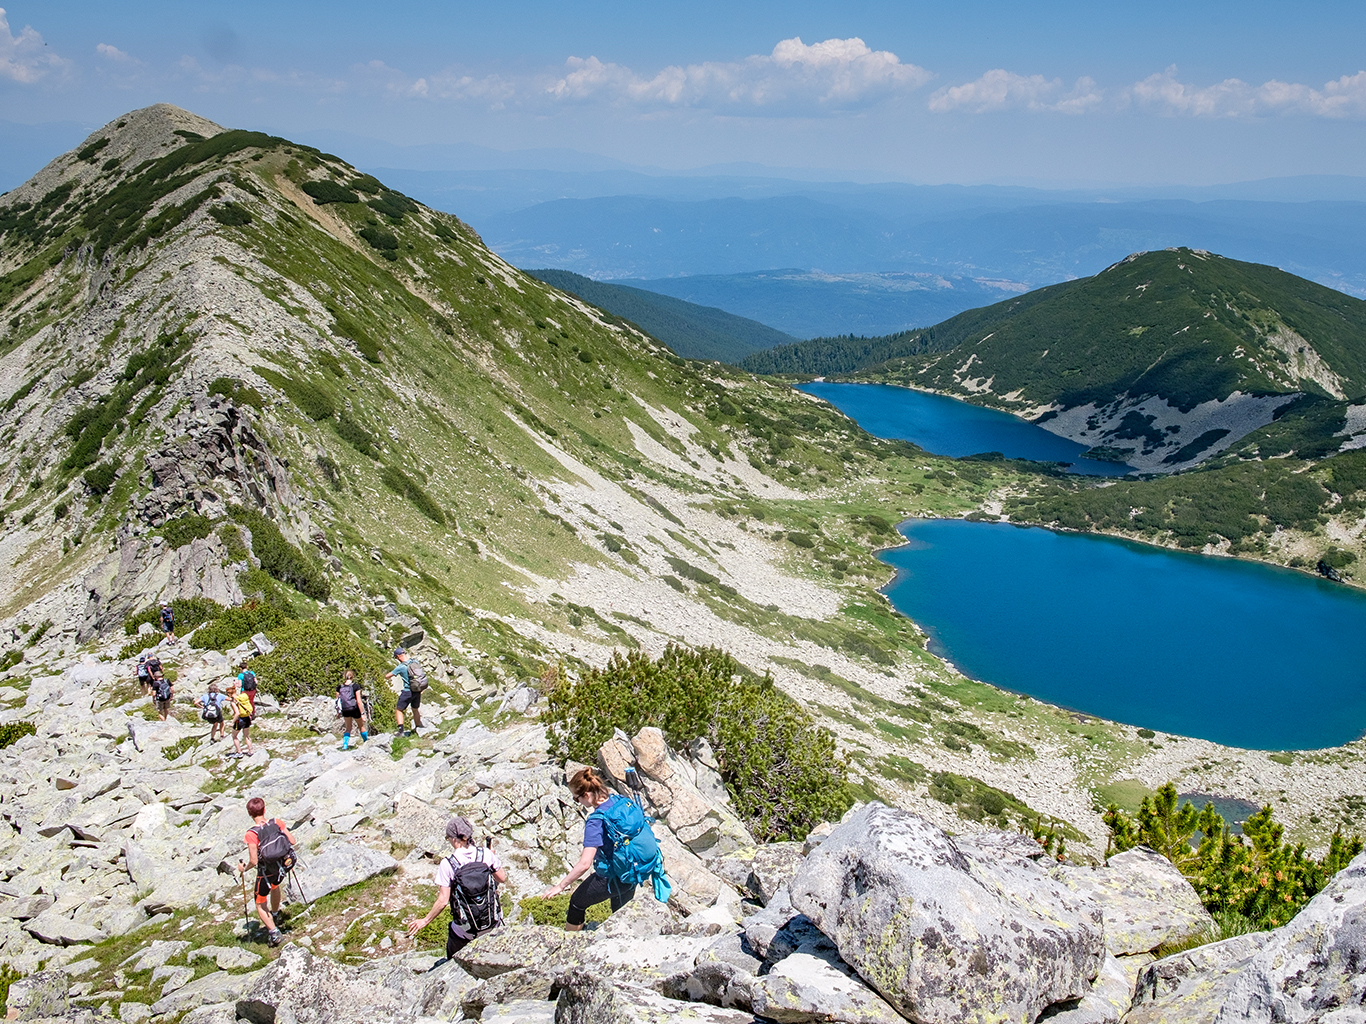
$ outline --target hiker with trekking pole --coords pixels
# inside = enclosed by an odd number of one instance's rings
[[[638,884],[651,880],[656,900],[666,903],[671,892],[660,849],[638,797],[628,798],[614,794],[592,768],[582,768],[568,780],[569,789],[576,802],[590,811],[584,826],[583,851],[577,863],[561,880],[543,892],[545,899],[557,896],[586,875],[570,897],[565,930],[582,931],[589,907],[609,899],[613,913],[633,899]],[[640,789],[634,768],[627,768],[633,791]]]
[[[502,924],[502,914],[497,885],[507,883],[506,870],[492,850],[490,840],[481,846],[474,844],[472,824],[465,817],[454,817],[446,824],[445,835],[453,850],[452,854],[442,861],[435,874],[435,881],[438,891],[432,907],[425,917],[412,919],[407,926],[409,936],[414,937],[448,906],[451,911],[451,921],[447,931],[446,953],[447,960],[476,937]]]
[[[295,862],[294,850],[295,840],[282,819],[277,818],[267,821],[265,814],[265,801],[259,797],[252,797],[245,808],[255,824],[244,834],[249,859],[247,863],[238,862],[238,870],[244,881],[247,867],[255,867],[257,872],[255,890],[257,916],[265,931],[270,946],[278,946],[283,940],[283,936],[277,925],[276,915],[280,913],[282,894],[281,885],[286,875],[293,870]]]

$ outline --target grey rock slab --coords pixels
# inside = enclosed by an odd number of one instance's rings
[[[1213,920],[1190,883],[1169,860],[1147,847],[1138,847],[1111,857],[1104,867],[1065,866],[1059,869],[1070,887],[1096,901],[1103,911],[1106,947],[1117,956],[1151,951],[1166,943],[1175,943],[1213,931]]]
[[[465,1019],[480,1019],[489,1007],[505,1003],[530,1000],[545,1001],[552,999],[561,973],[548,965],[532,965],[518,968],[478,982],[466,991],[462,999],[461,1006]]]
[[[151,985],[166,979],[159,995],[165,996],[183,987],[194,978],[194,969],[189,967],[165,965],[154,970],[151,977]]]
[[[750,864],[750,871],[746,885],[762,904],[767,904],[780,887],[786,887],[803,863],[802,844],[794,842],[781,842],[764,845],[758,848]]]
[[[129,957],[119,965],[133,972],[155,970],[178,956],[190,946],[190,942],[179,940],[154,940],[145,948]]]
[[[260,972],[238,975],[217,971],[188,983],[153,1003],[152,1010],[154,1015],[178,1013],[207,1004],[222,1003],[234,1000],[254,984]]]
[[[452,960],[429,971],[424,977],[423,989],[417,1005],[422,1014],[446,1020],[456,1020],[462,1013],[462,1002],[465,995],[479,981]]]
[[[82,943],[93,943],[101,941],[108,936],[102,931],[92,926],[75,921],[64,916],[51,909],[30,920],[23,925],[24,930],[41,942],[53,945],[67,946]]]
[[[1212,1021],[1222,1006],[1233,978],[1242,972],[1255,954],[1271,940],[1272,933],[1264,932],[1240,936],[1194,948],[1153,962],[1140,971],[1131,1009],[1125,1018],[1125,1024],[1162,1024],[1169,1021]]]
[[[686,1021],[696,1024],[756,1024],[755,1015],[745,1011],[671,999],[645,987],[603,978],[587,971],[577,970],[566,976],[556,1003],[555,1024],[681,1024]]]
[[[973,1019],[1034,1020],[1046,1006],[1086,995],[1104,957],[1102,916],[1095,903],[1070,891],[1028,855],[1001,855],[1006,838],[976,844],[955,841],[940,828],[912,813],[871,802],[850,815],[806,860],[790,887],[791,902],[836,943],[841,958],[905,1017],[927,1021]]]
[[[505,1004],[490,1006],[485,1009],[481,1021],[495,1021],[501,1024],[554,1024],[555,1020],[556,1005],[555,1001],[527,1000],[516,1000]]]
[[[236,1001],[203,1005],[188,1012],[181,1020],[180,1024],[237,1024]]]
[[[488,979],[529,964],[550,965],[576,961],[582,957],[590,938],[587,932],[572,933],[551,925],[508,925],[477,939],[455,954],[454,962],[476,979]]]
[[[300,856],[296,873],[309,902],[382,873],[393,873],[397,868],[398,862],[388,855],[352,842],[333,840],[320,847],[317,851]]]
[[[254,966],[262,960],[261,956],[239,946],[221,946],[211,945],[197,948],[187,954],[187,962],[192,963],[200,959],[212,959],[220,970],[230,970]]]
[[[150,1018],[152,1014],[150,1005],[142,1002],[134,1001],[127,1001],[118,1003],[117,1012],[118,1018],[126,1024],[137,1024]],[[202,1024],[207,1024],[202,1017],[196,1019]],[[235,1024],[235,1017],[230,1023]]]
[[[6,900],[0,903],[0,916],[9,917],[22,922],[38,916],[52,906],[54,901],[50,895],[36,895]]]
[[[1133,987],[1128,973],[1113,954],[1107,956],[1099,974],[1093,982],[1091,991],[1074,1005],[1064,1004],[1065,1008],[1052,1007],[1046,1012],[1046,1019],[1052,1024],[1117,1024],[1132,1005]]]
[[[24,1021],[65,1015],[69,1008],[70,975],[58,970],[36,973],[10,983],[6,1006],[6,1019]]]
[[[291,1018],[299,1024],[332,1024],[355,1021],[375,1022],[391,1017],[411,1017],[411,1007],[396,990],[365,976],[361,971],[347,968],[325,957],[316,956],[300,945],[288,945],[274,963],[251,976],[253,980],[238,999],[236,1009],[238,1016],[256,1024],[270,1024]]]
[[[762,961],[748,952],[741,932],[732,932],[714,938],[695,958],[693,970],[687,974],[669,981],[662,989],[663,994],[671,997],[748,1010],[752,1009],[752,988],[762,967]]]
[[[755,1015],[784,1024],[802,1024],[819,1021],[839,1021],[848,1024],[902,1024],[904,1018],[844,964],[840,962],[832,946],[828,942],[809,946],[777,963],[769,973],[752,984],[751,1007]]]
[[[744,919],[744,933],[748,947],[757,955],[770,964],[789,956],[806,943],[823,935],[812,920],[793,907],[786,887],[780,887],[766,907]]]
[[[447,813],[427,802],[408,793],[401,793],[398,798],[394,817],[383,824],[383,832],[391,841],[429,854],[448,855],[450,848],[444,834],[444,828],[449,817]]]

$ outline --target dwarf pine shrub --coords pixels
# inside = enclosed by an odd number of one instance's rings
[[[344,624],[336,620],[316,619],[290,622],[268,631],[265,636],[276,646],[271,653],[253,660],[252,667],[263,690],[280,700],[294,700],[311,695],[334,696],[346,668],[354,670],[364,690],[372,696],[375,717],[378,722],[392,721],[396,695],[383,678],[391,667],[388,660],[370,644],[361,640]]]
[[[547,718],[556,755],[594,764],[599,747],[619,728],[632,735],[648,725],[660,728],[671,746],[677,748],[703,736],[710,742],[737,810],[761,842],[803,837],[820,821],[838,819],[851,804],[846,763],[837,751],[833,736],[767,677],[758,678],[725,652],[710,647],[696,651],[670,644],[657,661],[642,652],[617,653],[605,669],[591,670],[576,681],[563,681],[549,692]]]

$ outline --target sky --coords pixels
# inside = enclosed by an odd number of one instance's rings
[[[0,120],[28,126],[71,121],[94,128],[137,106],[170,101],[230,127],[262,129],[286,136],[343,132],[397,146],[464,143],[501,150],[570,149],[631,165],[677,170],[740,162],[923,183],[1202,185],[1301,174],[1362,174],[1366,163],[1366,3],[1157,0],[1141,4],[1031,3],[762,0],[660,4],[533,2],[265,2],[205,3],[164,0],[10,0],[0,12]]]

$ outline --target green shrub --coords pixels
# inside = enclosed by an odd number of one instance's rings
[[[260,512],[240,506],[230,506],[228,510],[231,517],[237,522],[247,527],[252,532],[252,548],[264,571],[274,578],[317,600],[326,600],[330,595],[330,584],[323,572],[320,562],[286,540],[274,522]]]
[[[1307,856],[1305,846],[1283,842],[1284,827],[1275,822],[1270,804],[1243,822],[1241,835],[1233,834],[1210,802],[1199,812],[1191,802],[1181,803],[1175,785],[1169,782],[1144,800],[1133,819],[1112,803],[1103,816],[1109,831],[1108,851],[1123,851],[1141,843],[1164,855],[1189,878],[1207,908],[1224,924],[1242,922],[1243,928],[1270,929],[1286,923],[1364,848],[1360,836],[1344,837],[1339,829],[1331,836],[1327,852],[1319,861]],[[1191,845],[1198,833],[1198,845]]]
[[[296,380],[268,368],[258,366],[253,368],[261,377],[278,388],[309,418],[318,421],[332,418],[336,413],[335,403],[330,395],[323,389],[307,381]]]
[[[375,227],[362,227],[359,232],[360,236],[374,249],[378,251],[385,259],[396,260],[396,253],[399,243],[397,237],[391,232]]]
[[[60,501],[53,507],[53,512],[54,520],[59,521],[64,518],[69,513],[69,504],[65,501]]]
[[[444,524],[446,520],[445,513],[417,482],[395,467],[385,465],[381,470],[381,480],[385,486],[395,493],[408,499],[424,516],[439,524]]]
[[[169,761],[174,761],[198,743],[198,738],[194,736],[186,736],[175,742],[164,747],[162,751],[163,757]]]
[[[119,461],[101,463],[83,474],[83,479],[90,492],[97,497],[101,497],[109,491],[112,487],[118,471]]]
[[[366,427],[343,412],[336,421],[335,428],[339,437],[357,451],[362,454],[373,459],[378,457],[376,439]]]
[[[289,608],[259,601],[249,601],[240,607],[230,608],[195,632],[193,640],[195,648],[225,651],[242,643],[258,632],[263,633],[280,626],[296,618]]]
[[[367,205],[372,209],[387,216],[395,223],[400,223],[405,213],[415,211],[419,208],[417,203],[400,193],[385,190],[379,197],[367,201]]]
[[[328,178],[317,181],[309,181],[302,184],[302,190],[314,200],[315,204],[322,205],[330,203],[342,203],[355,204],[360,202],[359,196],[353,191]]]
[[[213,534],[213,523],[206,517],[193,513],[188,513],[169,520],[157,531],[165,540],[171,550],[179,549],[197,539],[206,539]]]
[[[366,330],[340,310],[329,307],[334,319],[334,333],[355,343],[358,349],[366,360],[373,363],[380,363],[381,347]]]
[[[20,663],[23,659],[22,651],[15,649],[5,653],[0,659],[0,672],[6,671],[10,668]]]
[[[809,714],[765,677],[760,680],[725,652],[711,648],[695,651],[670,645],[656,662],[643,653],[616,654],[605,670],[592,669],[575,682],[564,681],[549,692],[547,717],[557,755],[593,764],[599,748],[619,727],[632,735],[645,726],[659,727],[675,748],[705,736],[715,750],[723,777],[739,811],[760,841],[804,837],[818,821],[838,819],[853,801],[846,780],[847,768],[829,732],[816,726]]]
[[[171,606],[175,619],[175,628],[178,634],[186,632],[223,614],[226,609],[215,601],[201,597],[176,598],[171,601]],[[158,604],[152,604],[125,619],[123,624],[126,636],[136,635],[139,626],[145,622],[159,627],[160,608]]]
[[[815,542],[811,536],[805,533],[797,532],[789,532],[786,538],[790,543],[802,548],[811,549],[815,547]]]
[[[566,920],[571,894],[566,892],[554,897],[529,896],[518,901],[518,908],[537,925],[563,925]],[[588,907],[586,915],[586,922],[600,923],[605,922],[611,914],[610,901],[603,901]]]
[[[210,395],[222,396],[229,399],[238,405],[247,405],[260,410],[264,404],[264,400],[259,391],[248,385],[229,377],[218,377],[211,382],[208,391]]]
[[[106,137],[97,140],[94,142],[78,151],[76,155],[78,160],[85,162],[93,162],[97,154],[110,144],[110,139]]]
[[[27,735],[34,735],[37,729],[33,722],[21,721],[0,725],[0,749],[7,747]]]
[[[382,183],[372,175],[368,174],[361,174],[348,183],[350,188],[372,195],[378,194],[383,188]]]
[[[227,202],[210,208],[209,212],[212,217],[220,223],[226,226],[244,226],[252,222],[252,216],[246,209],[234,202]]]
[[[53,623],[51,619],[46,619],[37,626],[32,633],[26,639],[26,643],[31,646],[38,644],[52,627]]]
[[[281,700],[293,700],[316,694],[333,696],[347,667],[354,670],[367,693],[372,695],[377,723],[391,722],[395,703],[395,694],[383,678],[391,667],[389,661],[369,643],[360,639],[344,624],[335,620],[317,619],[290,622],[269,631],[265,634],[276,646],[272,652],[254,660],[252,666],[264,691]]]
[[[136,637],[121,648],[117,656],[118,660],[123,660],[138,656],[145,650],[156,645],[157,639],[150,637],[146,638]]]
[[[2,964],[0,968],[0,1007],[6,1007],[10,987],[13,982],[21,980],[25,975],[13,968],[8,964]]]

